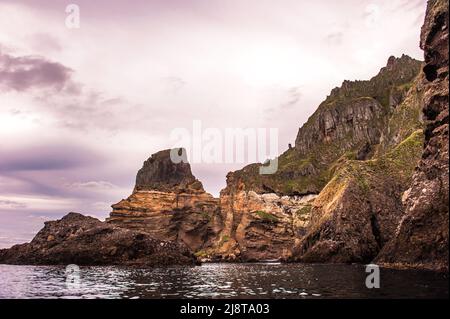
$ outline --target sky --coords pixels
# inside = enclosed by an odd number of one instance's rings
[[[203,127],[223,131],[227,128],[278,128],[278,153],[287,149],[289,143],[293,144],[298,130],[332,89],[346,80],[369,79],[385,66],[389,56],[407,54],[422,61],[423,54],[419,47],[419,37],[427,0],[315,0],[246,0],[149,0],[124,1],[90,0],[0,0],[0,248],[29,241],[42,226],[44,221],[59,218],[72,210],[103,219],[111,212],[110,206],[131,194],[138,169],[151,154],[175,146],[170,134],[177,128],[193,129],[193,120],[201,121]],[[245,163],[200,163],[192,163],[193,174],[202,181],[206,190],[216,196],[224,186],[227,172],[241,168]],[[66,6],[71,3],[76,4],[80,10],[79,28],[68,28]]]

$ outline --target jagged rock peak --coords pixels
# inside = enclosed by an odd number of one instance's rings
[[[325,102],[328,102],[337,98],[346,98],[366,96],[371,96],[377,98],[381,98],[385,95],[383,91],[389,90],[390,88],[410,82],[419,73],[422,63],[422,62],[403,54],[401,57],[389,56],[386,66],[381,68],[378,74],[373,77],[369,80],[358,80],[352,81],[348,80],[344,80],[341,87],[335,87],[327,98]]]
[[[379,74],[386,71],[391,72],[395,72],[401,69],[404,69],[405,71],[409,71],[409,69],[419,66],[421,62],[407,55],[403,54],[402,55],[402,56],[398,58],[394,56],[390,56],[388,59],[386,66],[381,69]]]
[[[414,61],[418,61],[405,54],[401,54],[403,55],[399,58],[398,58],[394,56],[390,56],[388,59],[386,66],[387,69],[391,69],[396,65],[403,63],[413,62]]]
[[[144,162],[143,167],[138,171],[136,179],[135,191],[144,190],[172,191],[181,189],[185,190],[188,189],[204,191],[202,183],[196,179],[192,173],[190,165],[187,160],[185,149],[180,148],[178,149],[169,149],[160,151],[154,154]],[[177,163],[171,159],[171,152],[177,152],[178,158],[182,160]]]

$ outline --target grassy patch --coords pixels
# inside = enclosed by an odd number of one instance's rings
[[[205,258],[209,256],[209,253],[205,250],[201,250],[196,252],[193,254],[197,257],[201,258]]]
[[[209,213],[204,211],[202,211],[198,213],[203,217],[203,218],[208,220],[209,221],[210,221],[212,217],[211,217]]]
[[[303,217],[307,215],[311,212],[312,207],[311,205],[307,205],[297,210],[295,213],[298,217]]]
[[[261,218],[265,220],[271,221],[275,222],[278,221],[278,217],[277,217],[274,215],[273,214],[262,211],[255,211],[254,213],[260,217]]]

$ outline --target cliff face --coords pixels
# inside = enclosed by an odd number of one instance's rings
[[[252,190],[258,193],[276,193],[280,195],[293,195],[318,194],[334,175],[336,165],[341,158],[363,160],[372,158],[377,153],[383,141],[391,142],[392,138],[387,131],[389,122],[398,106],[402,104],[413,86],[420,71],[421,62],[404,55],[400,58],[390,57],[386,66],[381,69],[378,75],[367,81],[344,81],[342,87],[333,89],[330,95],[321,103],[316,111],[299,130],[294,148],[288,150],[278,157],[278,171],[271,175],[259,175],[259,164],[252,164],[238,171],[233,172],[231,180],[241,183],[246,191]],[[410,128],[420,121],[420,111],[416,111],[414,119],[406,118],[404,124],[408,132],[397,138],[397,142],[389,145],[390,149],[413,132]],[[410,104],[418,105],[410,100]],[[402,117],[402,115],[397,112],[397,116]],[[395,127],[394,132],[399,132]]]
[[[375,145],[379,143],[381,133],[392,110],[403,101],[413,81],[419,72],[421,63],[403,54],[402,58],[389,57],[387,66],[381,69],[378,75],[367,81],[344,81],[341,87],[333,89],[331,93],[318,109],[299,130],[296,141],[295,147],[301,156],[306,156],[317,151],[317,144],[328,144],[332,141],[339,144],[339,148],[345,151],[361,144]],[[328,158],[324,159],[329,162]]]
[[[146,233],[117,227],[100,221],[94,218],[75,213],[70,213],[60,220],[45,223],[45,227],[40,231],[30,243],[12,246],[12,248],[0,250],[0,263],[12,264],[55,265],[66,265],[70,264],[87,265],[128,265],[151,266],[161,266],[179,264],[195,264],[197,261],[194,255],[185,247],[172,242],[160,241],[152,238]]]
[[[423,111],[426,120],[425,141],[421,161],[415,172],[411,186],[405,194],[405,213],[396,232],[394,237],[383,250],[377,260],[378,262],[403,266],[448,270],[449,246],[449,204],[449,169],[448,136],[449,114],[448,103],[449,95],[448,34],[449,23],[448,2],[444,0],[433,0],[428,2],[425,21],[421,34],[421,47],[425,53],[425,65],[423,69],[426,79],[424,91],[424,106]]]
[[[293,260],[311,262],[371,262],[375,257],[375,262],[397,266],[437,269],[448,269],[448,125],[448,4],[444,1],[429,1],[425,23],[422,29],[421,46],[425,51],[425,65],[421,74],[412,84],[403,98],[398,99],[391,96],[389,100],[401,101],[395,108],[381,134],[380,143],[377,147],[371,160],[358,162],[348,161],[339,166],[334,176],[314,202],[307,233],[294,248]],[[426,121],[423,145],[421,131],[410,132],[421,127],[420,116]]]
[[[259,164],[253,164],[227,175],[227,187],[221,191],[220,204],[224,228],[215,247],[216,257],[227,259],[252,260],[288,258],[316,261],[366,261],[373,257],[392,236],[402,214],[401,196],[410,181],[413,170],[419,158],[422,135],[421,102],[421,88],[422,78],[418,76],[422,63],[406,56],[399,58],[391,57],[377,76],[368,81],[345,81],[341,88],[335,88],[299,131],[295,147],[287,151],[279,157],[279,169],[274,175],[259,175]],[[353,223],[352,210],[356,217]]]
[[[219,200],[204,191],[202,184],[192,175],[190,164],[186,162],[173,163],[170,157],[170,150],[165,150],[152,155],[144,164],[137,174],[135,189],[129,197],[112,206],[113,210],[106,222],[126,228],[135,229],[146,232],[156,239],[181,242],[188,246],[194,252],[212,244],[222,226],[219,204]]]

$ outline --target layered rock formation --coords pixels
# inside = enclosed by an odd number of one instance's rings
[[[190,166],[185,157],[180,163],[174,163],[170,157],[170,150],[164,150],[152,155],[144,164],[137,174],[135,189],[129,197],[112,206],[113,210],[106,222],[122,227],[144,231],[157,239],[184,243],[190,249],[195,252],[210,246],[217,236],[222,224],[219,206],[219,200],[204,191],[202,183],[193,176]],[[184,150],[180,149],[183,154]]]
[[[426,78],[424,93],[424,106],[423,111],[426,119],[425,142],[421,161],[414,175],[412,184],[405,194],[404,199],[406,210],[393,239],[386,246],[376,261],[381,263],[400,266],[448,270],[449,246],[449,157],[448,148],[449,110],[448,106],[449,92],[449,62],[448,58],[449,34],[449,21],[448,2],[444,0],[430,0],[428,4],[425,21],[421,34],[421,47],[425,53],[425,66],[423,70]]]
[[[289,256],[296,237],[304,235],[308,222],[311,202],[316,195],[296,196],[280,196],[274,193],[259,194],[253,191],[233,190],[226,189],[221,192],[220,205],[224,221],[224,227],[217,242],[212,249],[214,258],[222,260],[257,261],[268,260],[277,260]]]
[[[48,265],[66,265],[70,264],[85,265],[127,265],[150,266],[161,266],[179,264],[195,264],[197,260],[186,247],[172,242],[162,241],[151,238],[147,233],[120,228],[100,221],[94,218],[75,213],[70,213],[60,220],[47,222],[30,243],[12,246],[12,248],[0,250],[0,263],[9,264]]]

